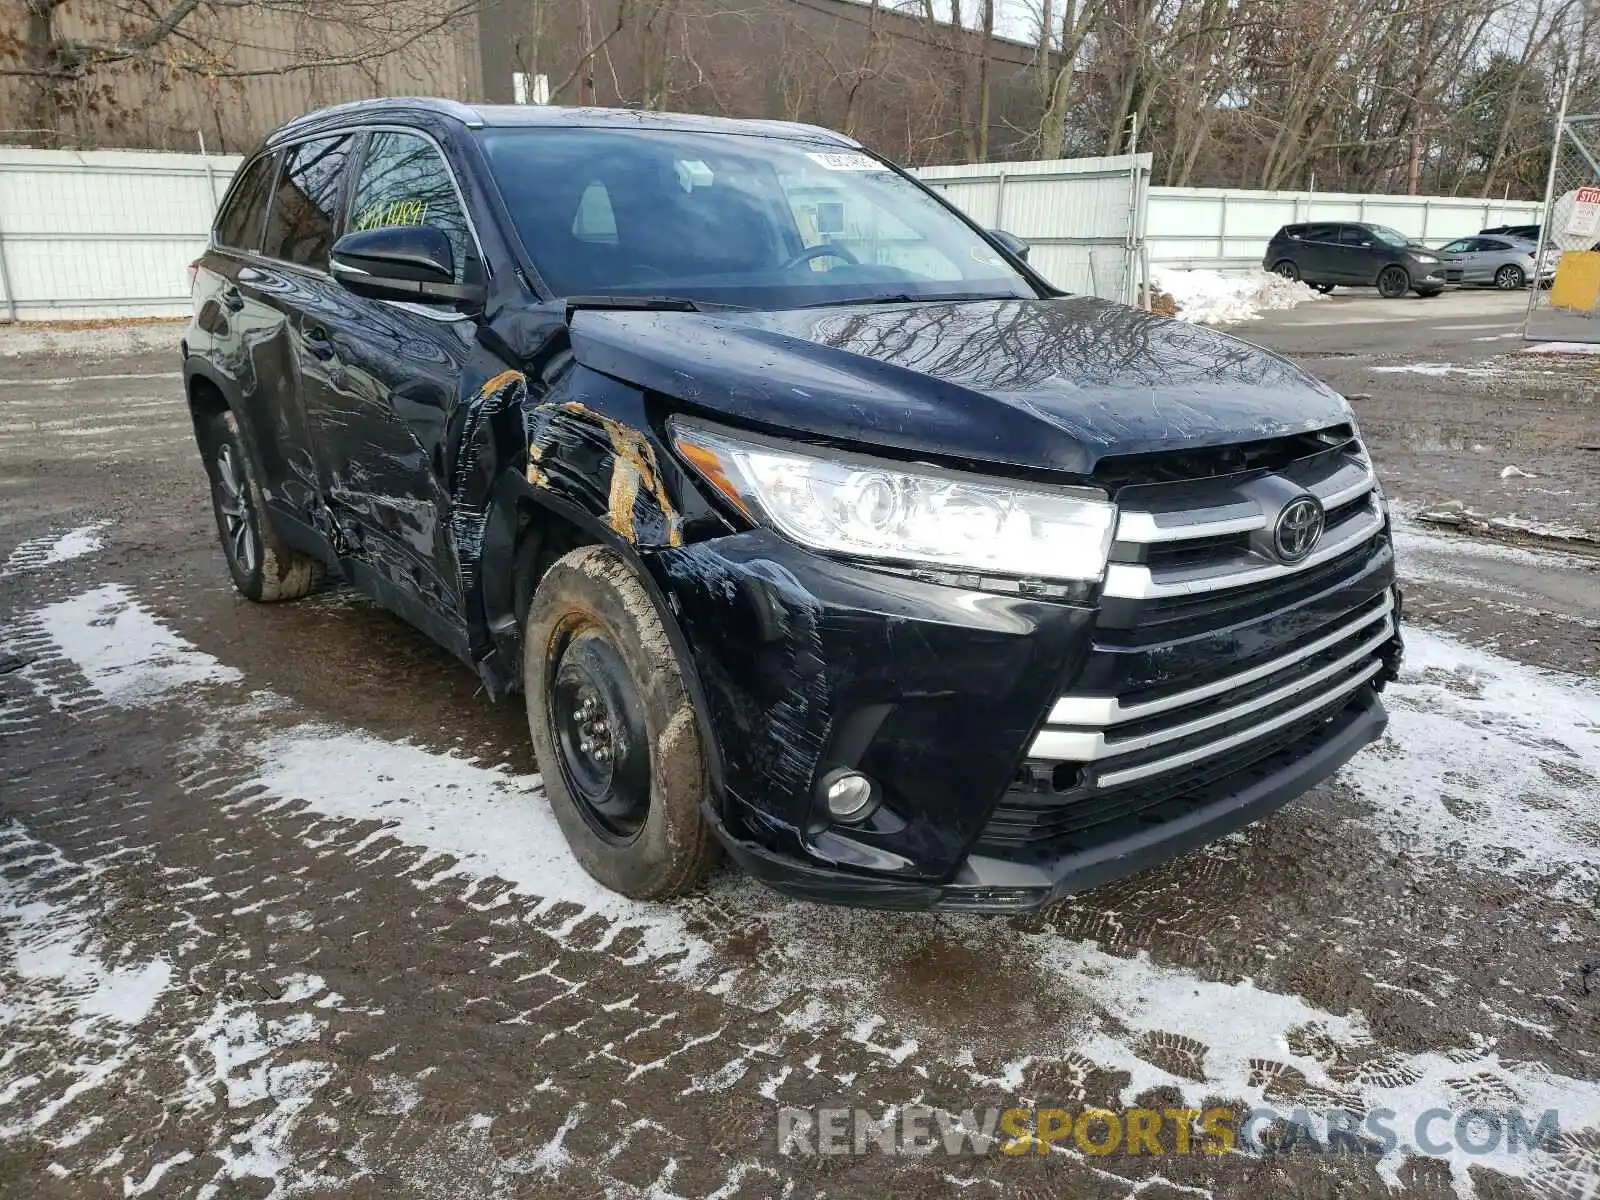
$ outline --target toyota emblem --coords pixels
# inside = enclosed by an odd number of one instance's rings
[[[1281,511],[1274,530],[1274,547],[1280,560],[1286,563],[1296,563],[1307,557],[1317,545],[1324,530],[1325,514],[1322,505],[1311,495],[1302,495],[1287,503]]]

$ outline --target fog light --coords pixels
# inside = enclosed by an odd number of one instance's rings
[[[824,785],[824,797],[830,816],[837,821],[851,823],[863,820],[876,806],[875,789],[870,779],[863,775],[850,771],[839,771],[829,776]]]

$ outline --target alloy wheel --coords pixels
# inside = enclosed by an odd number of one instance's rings
[[[1408,290],[1410,282],[1409,276],[1403,267],[1389,266],[1382,271],[1378,279],[1379,294],[1385,298],[1400,298]]]
[[[1495,286],[1502,290],[1517,290],[1524,286],[1524,277],[1519,268],[1511,264],[1505,264],[1495,274]]]
[[[214,488],[214,500],[222,520],[225,549],[242,574],[247,576],[255,572],[257,561],[255,518],[246,491],[245,477],[231,445],[224,443],[216,453],[216,480]]]

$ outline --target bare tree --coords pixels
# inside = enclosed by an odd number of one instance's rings
[[[61,0],[23,0],[23,33],[0,32],[0,78],[20,79],[26,92],[22,106],[33,143],[53,145],[65,120],[80,112],[112,115],[124,101],[118,85],[130,70],[215,81],[361,67],[401,54],[476,12],[484,0],[262,0]],[[286,51],[261,39],[260,30],[293,31],[292,44]]]

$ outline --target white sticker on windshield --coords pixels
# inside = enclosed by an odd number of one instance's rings
[[[883,164],[861,152],[807,152],[807,157],[829,171],[883,171],[888,170]]]

